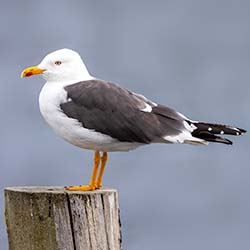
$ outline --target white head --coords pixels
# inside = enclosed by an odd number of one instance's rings
[[[38,66],[31,67],[24,70],[20,76],[25,77],[31,76],[37,74],[42,74],[43,78],[49,82],[72,82],[88,80],[92,79],[88,71],[79,54],[73,50],[67,49],[60,49],[49,54],[44,58]]]

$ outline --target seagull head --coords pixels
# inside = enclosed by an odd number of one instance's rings
[[[61,49],[51,53],[44,57],[44,58],[39,65],[27,68],[22,71],[21,77],[27,77],[35,75],[41,74],[46,81],[51,82],[72,82],[88,80],[92,78],[89,74],[87,69],[79,54],[73,50],[67,49]]]

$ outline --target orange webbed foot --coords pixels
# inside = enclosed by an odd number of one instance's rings
[[[92,191],[96,189],[96,186],[94,185],[81,185],[79,186],[69,186],[65,187],[66,190],[71,191]]]

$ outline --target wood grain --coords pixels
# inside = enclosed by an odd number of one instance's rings
[[[117,191],[112,189],[104,189],[88,192],[69,192],[60,187],[11,187],[5,189],[5,214],[9,245],[9,250],[111,250],[121,250],[121,238],[119,214],[118,199]]]

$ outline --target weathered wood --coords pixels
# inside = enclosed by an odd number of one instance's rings
[[[11,187],[5,189],[5,214],[9,245],[9,250],[105,250],[121,250],[121,238],[118,203],[117,191],[112,189],[104,189],[88,192],[70,192],[58,187]]]

